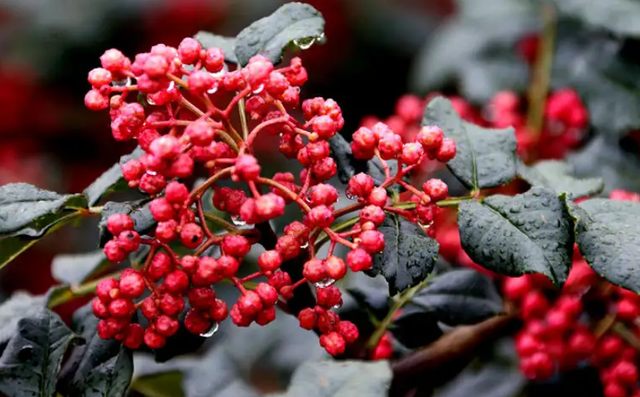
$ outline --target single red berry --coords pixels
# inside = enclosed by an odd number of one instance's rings
[[[260,174],[261,168],[257,160],[254,156],[248,154],[244,154],[237,157],[234,170],[234,174],[239,180],[250,181],[254,181],[258,178]]]
[[[439,179],[430,179],[423,184],[422,188],[425,193],[430,197],[433,202],[438,201],[446,199],[448,195],[448,187],[446,183]]]
[[[278,299],[278,292],[274,287],[269,284],[265,283],[259,283],[256,287],[254,291],[258,294],[262,302],[263,307],[267,308],[275,305]]]
[[[188,189],[184,184],[174,181],[166,185],[165,192],[165,197],[170,203],[175,204],[182,204],[188,199],[189,193]]]
[[[637,367],[635,363],[628,361],[618,361],[618,362],[614,364],[611,370],[613,379],[618,383],[625,386],[631,386],[635,385],[638,381],[639,376]]]
[[[547,322],[549,332],[556,335],[563,335],[566,330],[571,326],[571,321],[567,314],[562,311],[556,309],[552,309],[546,314],[545,318]]]
[[[349,344],[354,342],[358,339],[359,335],[358,329],[356,325],[349,321],[340,321],[338,327],[338,331],[343,337],[346,343]]]
[[[437,153],[437,157],[438,161],[445,163],[451,160],[455,157],[456,153],[456,145],[454,140],[450,138],[444,138],[440,147]]]
[[[259,86],[265,84],[271,72],[273,71],[274,67],[270,60],[265,57],[261,55],[257,55],[252,57],[249,61],[248,65],[243,69],[243,73],[247,81],[252,88],[259,89]]]
[[[159,349],[163,347],[166,343],[166,338],[156,332],[150,327],[145,330],[144,335],[144,342],[149,348],[154,349]]]
[[[285,272],[281,271],[280,272],[274,273],[268,280],[270,285],[274,286],[275,289],[279,291],[284,287],[286,286],[290,286],[292,283],[292,281],[289,274]]]
[[[90,71],[88,75],[88,82],[95,88],[99,88],[103,86],[111,84],[112,78],[111,72],[103,68],[95,68]]]
[[[621,385],[617,383],[613,382],[610,382],[604,385],[604,397],[626,397],[627,393],[624,387]]]
[[[154,219],[159,222],[165,222],[170,220],[174,218],[175,214],[173,206],[169,200],[164,197],[153,199],[149,205],[149,209]]]
[[[190,38],[184,38],[178,47],[178,52],[180,60],[183,63],[189,65],[196,63],[199,59],[202,47],[200,43],[196,39]]]
[[[205,333],[210,329],[212,325],[212,321],[202,312],[198,310],[194,309],[190,309],[187,313],[185,317],[184,323],[185,327],[190,333],[198,335]]]
[[[168,173],[168,177],[183,178],[187,178],[191,176],[193,172],[194,166],[194,161],[190,154],[184,153],[178,156],[171,164]]]
[[[323,261],[317,258],[312,258],[304,264],[303,271],[303,275],[309,282],[314,283],[321,282],[327,277],[325,265]]]
[[[311,330],[315,328],[317,321],[317,315],[313,309],[309,308],[304,308],[298,315],[298,319],[300,323],[300,327],[304,329]]]
[[[121,318],[130,316],[135,311],[135,307],[132,301],[128,299],[124,298],[117,298],[110,302],[108,306],[109,312],[113,317],[117,317]]]
[[[251,246],[248,241],[244,236],[234,235],[228,235],[223,238],[221,245],[221,248],[225,254],[240,258],[244,257],[250,250]]]
[[[275,250],[279,253],[284,261],[292,259],[298,256],[301,250],[300,243],[297,238],[290,235],[285,235],[278,238],[276,244]]]
[[[320,311],[318,314],[317,327],[320,332],[324,334],[331,332],[336,330],[340,321],[340,320],[337,314],[331,311],[323,310],[325,309],[318,310],[318,307],[316,307],[316,312]]]
[[[245,314],[240,310],[238,305],[234,304],[230,311],[230,316],[234,324],[240,327],[248,327],[251,323],[253,321],[253,317]]]
[[[238,300],[237,304],[239,309],[243,315],[248,316],[255,316],[263,308],[263,304],[261,299],[257,292],[251,291],[246,291]]]
[[[585,359],[589,357],[593,352],[595,348],[596,344],[596,339],[592,332],[588,330],[578,330],[571,335],[568,342],[569,350],[580,359]]]
[[[94,315],[99,318],[106,318],[110,316],[108,309],[108,308],[102,300],[98,298],[97,298],[93,300],[92,299],[91,307],[92,305],[92,310]]]
[[[373,187],[371,194],[368,196],[367,201],[372,205],[376,206],[381,207],[385,205],[388,199],[387,193],[385,189],[381,187],[375,187],[374,189]]]
[[[106,258],[110,261],[114,263],[119,263],[125,260],[127,256],[127,252],[120,248],[117,238],[109,241],[105,244],[104,251]],[[127,232],[122,232],[125,233]]]
[[[264,271],[274,271],[278,269],[282,263],[282,257],[278,251],[274,250],[270,250],[268,251],[262,252],[258,258],[258,264],[260,268]]]
[[[374,350],[372,354],[372,360],[383,360],[391,358],[393,354],[393,347],[391,337],[388,331],[380,340],[378,344]]]
[[[347,267],[345,263],[341,258],[334,256],[329,256],[324,261],[326,273],[328,277],[334,280],[338,280],[343,278],[346,274],[347,270]]]
[[[145,284],[144,280],[142,276],[139,272],[135,270],[122,275],[119,284],[119,288],[122,295],[129,298],[137,298],[141,296],[144,292],[145,288]]]
[[[373,152],[375,146],[378,142],[378,137],[368,128],[364,127],[360,127],[357,131],[352,134],[352,145],[355,145],[356,150],[368,152]]]
[[[217,322],[221,322],[226,319],[229,314],[229,311],[227,305],[224,301],[220,299],[216,299],[214,305],[210,309],[210,315],[213,320]]]
[[[204,66],[208,71],[212,73],[216,73],[222,70],[224,66],[224,62],[225,58],[222,49],[216,47],[206,48],[206,50],[203,57],[201,57]]]
[[[184,301],[182,296],[166,293],[161,296],[159,306],[162,312],[170,316],[176,316],[182,312],[184,308]]]
[[[608,361],[614,359],[619,356],[623,352],[624,346],[624,342],[616,335],[605,335],[599,342],[597,346],[595,354],[599,361]]]
[[[122,341],[122,344],[126,347],[130,349],[136,349],[140,347],[143,341],[144,335],[144,331],[143,327],[139,324],[128,324],[126,331],[125,332],[125,337]]]
[[[261,196],[255,200],[255,213],[257,217],[264,221],[280,217],[284,214],[286,204],[284,199],[278,195],[273,193],[269,193]]]
[[[403,153],[403,149],[404,147],[402,139],[400,135],[393,133],[385,133],[380,139],[378,145],[378,149],[381,157],[385,160],[395,159]],[[423,152],[423,150],[420,146],[420,149],[415,148],[408,151],[407,154],[410,155],[414,155],[416,150],[418,150],[418,152]],[[418,159],[422,154],[420,153]],[[414,153],[410,153],[412,150]]]
[[[301,222],[297,221],[293,221],[285,227],[284,231],[285,235],[289,235],[294,237],[302,244],[308,241],[310,231],[308,227]]]
[[[347,190],[347,195],[358,197],[368,197],[371,193],[374,187],[374,182],[372,177],[368,175],[363,173],[357,174],[349,180]]]
[[[111,328],[107,320],[103,319],[98,322],[97,327],[97,332],[100,338],[103,339],[111,339],[115,335],[115,331]]]
[[[307,217],[308,223],[314,227],[324,228],[332,225],[334,221],[334,217],[333,212],[330,208],[325,205],[320,205],[313,208],[308,212]]]
[[[341,305],[342,301],[342,295],[339,289],[334,286],[329,286],[324,288],[316,288],[317,300],[317,305],[321,306],[327,309],[331,309],[335,306]]]
[[[149,77],[154,78],[164,77],[169,70],[170,65],[166,58],[160,55],[150,55],[146,60],[143,67],[144,73],[146,73]]]
[[[622,299],[616,303],[616,314],[618,318],[622,321],[632,321],[636,319],[640,314],[640,308],[637,303],[629,299]]]
[[[580,296],[572,296],[562,295],[556,302],[556,307],[561,311],[567,314],[570,318],[575,319],[581,314],[583,309],[582,302]]]
[[[535,290],[528,293],[523,299],[521,307],[521,312],[524,319],[536,318],[543,317],[546,313],[549,307],[549,303],[545,296],[539,291]]]
[[[216,83],[215,78],[209,73],[203,70],[196,70],[191,73],[188,77],[187,83],[189,91],[195,95],[201,95],[212,89]]]
[[[154,255],[151,261],[147,270],[147,274],[152,280],[156,281],[162,278],[168,274],[172,271],[173,267],[172,261],[168,254],[164,252],[159,252]]]
[[[145,318],[152,320],[160,314],[160,310],[154,298],[152,297],[146,297],[142,302],[141,307],[141,311]]]
[[[96,294],[103,302],[107,303],[119,296],[119,292],[118,288],[120,283],[115,279],[109,278],[110,279],[105,279],[99,282],[96,287]]]
[[[529,278],[526,276],[520,276],[522,277],[505,278],[502,289],[505,297],[512,301],[517,301],[521,299],[532,289],[532,285]]]
[[[345,340],[341,334],[337,332],[332,332],[320,336],[320,345],[325,348],[326,351],[333,356],[336,356],[344,353],[346,345]]]
[[[168,292],[172,293],[179,294],[187,290],[190,282],[189,277],[184,271],[180,270],[175,270],[165,276],[164,282],[163,284]]]
[[[109,108],[109,98],[105,95],[102,94],[97,90],[94,89],[87,92],[84,99],[84,103],[87,108],[91,110],[96,111],[104,110]]]
[[[360,221],[361,223],[370,222],[377,226],[381,225],[385,218],[385,212],[379,207],[374,205],[370,205],[363,208],[359,214]]]
[[[371,254],[378,253],[384,250],[385,244],[385,240],[384,236],[381,232],[373,230],[368,230],[362,232],[359,237],[360,241],[359,246],[369,253]]]
[[[218,272],[218,268],[217,261],[213,258],[204,256],[200,258],[196,266],[196,270],[191,279],[192,283],[196,286],[208,286],[216,282],[221,280],[223,278]]]
[[[223,277],[230,278],[235,277],[239,269],[240,264],[236,258],[232,256],[228,255],[222,255],[217,261],[217,272]]]
[[[117,213],[110,216],[107,220],[107,228],[113,236],[118,236],[122,231],[134,229],[134,222],[127,214]]]
[[[140,244],[140,235],[135,231],[130,230],[121,232],[117,239],[117,244],[118,248],[126,253],[134,252],[139,248]]]
[[[536,352],[541,350],[543,346],[539,340],[529,333],[525,332],[516,337],[516,350],[520,357],[528,357]]]
[[[336,134],[338,127],[334,120],[329,116],[324,115],[322,116],[317,116],[312,120],[311,125],[312,131],[317,134],[320,138],[324,140],[328,139],[332,137]]]
[[[268,324],[275,320],[276,316],[276,312],[275,307],[271,307],[265,308],[259,312],[256,316],[255,321],[257,325],[263,326]]]
[[[419,144],[414,142],[410,142],[403,145],[402,152],[401,157],[402,155],[402,160],[405,164],[409,165],[413,165],[418,163],[421,159],[424,154],[424,148]]]
[[[368,252],[361,248],[356,249],[351,251],[346,255],[347,263],[351,270],[355,272],[367,270],[371,269],[372,263],[372,257]]]
[[[198,260],[198,258],[194,256],[190,255],[186,255],[181,258],[180,265],[184,271],[188,274],[192,274],[196,271]]]
[[[193,308],[198,309],[208,309],[215,304],[216,298],[215,292],[211,288],[207,287],[203,287],[199,288],[190,288],[187,295],[189,303]]]
[[[160,193],[166,185],[166,181],[165,177],[159,174],[154,175],[147,172],[142,177],[140,181],[139,189],[148,194],[152,195]]]
[[[326,181],[334,177],[337,173],[337,165],[332,157],[327,157],[322,159],[315,162],[312,166],[310,170],[313,177],[319,182]]]
[[[442,146],[444,135],[443,131],[439,127],[435,126],[423,126],[419,132],[416,139],[423,147],[425,151],[429,152],[437,150]]]
[[[541,352],[535,352],[532,356],[525,360],[523,360],[521,364],[524,375],[530,379],[545,380],[550,378],[555,371],[555,367],[551,357],[547,353]]]
[[[318,206],[322,205],[329,206],[334,204],[338,199],[338,195],[337,191],[333,186],[326,184],[318,184],[312,188],[311,196],[310,197],[313,206]]]
[[[169,337],[173,335],[178,331],[179,327],[179,323],[177,319],[170,317],[166,315],[161,315],[156,318],[154,323],[155,327],[155,331],[160,335],[165,337]]]
[[[183,245],[188,248],[193,249],[199,246],[202,242],[204,235],[202,228],[198,225],[194,223],[188,223],[183,226],[180,235],[180,239]]]
[[[170,242],[174,240],[178,237],[178,230],[177,232],[178,225],[177,221],[173,219],[166,222],[159,222],[156,228],[155,233],[155,237],[159,240],[166,243]]]

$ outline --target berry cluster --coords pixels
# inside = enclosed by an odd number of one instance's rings
[[[598,368],[606,397],[640,396],[638,365],[640,357],[637,348],[637,337],[640,333],[638,322],[640,318],[640,296],[633,292],[617,287],[598,276],[580,256],[576,249],[573,266],[568,279],[562,290],[557,292],[547,279],[532,275],[515,278],[505,278],[503,285],[503,294],[517,310],[524,322],[524,327],[516,337],[516,349],[520,357],[521,370],[529,379],[546,380],[556,373],[569,370],[586,363]],[[611,194],[612,199],[640,201],[640,197],[634,193],[616,191]],[[621,329],[628,331],[620,333]]]
[[[348,183],[346,198],[357,201],[342,209],[334,209],[340,193],[328,182],[337,172],[328,141],[344,127],[341,108],[332,99],[314,98],[302,101],[303,123],[288,113],[300,105],[300,87],[308,78],[300,59],[294,57],[288,66],[277,68],[262,55],[253,56],[245,67],[229,72],[221,48],[202,48],[198,41],[186,37],[177,48],[157,44],[147,53],[137,54],[133,62],[116,49],[107,50],[101,58],[102,67],[90,71],[88,79],[92,87],[85,97],[85,105],[93,110],[110,109],[112,137],[120,141],[136,140],[145,154],[122,165],[122,172],[129,185],[153,196],[149,209],[158,226],[150,236],[138,236],[131,219],[121,213],[109,217],[107,227],[114,237],[104,248],[108,259],[118,263],[141,244],[150,246],[150,253],[141,269],[124,273],[120,280],[106,280],[98,288],[107,291],[94,301],[95,314],[101,318],[101,336],[125,341],[130,348],[142,344],[158,349],[176,332],[185,309],[184,326],[192,333],[208,336],[227,315],[239,326],[264,325],[276,319],[275,305],[286,309],[295,289],[307,282],[315,285],[318,304],[299,313],[301,327],[318,331],[321,345],[331,354],[339,354],[359,336],[354,324],[341,320],[331,309],[341,303],[341,292],[331,284],[345,276],[348,268],[355,272],[372,268],[372,256],[385,248],[384,235],[378,230],[388,211],[422,225],[431,226],[438,211],[437,201],[447,198],[448,186],[436,178],[425,182],[420,191],[402,179],[429,159],[445,162],[455,157],[456,146],[437,126],[422,127],[413,139],[404,138],[383,122],[354,132],[352,150],[359,159],[379,159],[387,177],[378,187],[370,175],[357,173]],[[254,153],[257,140],[278,137],[280,153],[304,167],[298,175],[280,171],[268,179]],[[297,206],[302,217],[288,224],[274,243],[266,243],[260,231],[273,219],[283,216],[286,205]],[[258,271],[241,278],[237,274],[245,257],[256,243],[265,246],[258,258]],[[226,303],[216,298],[213,287],[222,281],[238,288],[242,296],[228,309]],[[294,280],[280,267],[289,260],[305,257],[301,280]],[[180,181],[201,169],[207,171],[210,178],[192,190]],[[388,197],[386,189],[397,183],[411,194],[411,202],[399,203],[397,198]],[[213,206],[229,216],[232,222],[204,211],[203,195],[213,190]],[[150,323],[145,330],[129,322],[138,307]],[[338,224],[335,220],[350,213],[357,213],[358,223]],[[350,250],[345,261],[332,253],[339,243]],[[324,241],[331,243],[326,257],[320,259],[315,252]],[[178,243],[192,253],[180,257],[169,245]],[[221,248],[219,257],[204,254],[213,246]],[[125,292],[134,278],[139,290]],[[397,172],[392,173],[388,161],[398,162]],[[221,234],[210,230],[210,223],[224,230]],[[133,301],[147,291],[149,295],[137,303]]]

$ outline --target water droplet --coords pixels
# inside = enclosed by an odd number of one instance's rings
[[[262,84],[254,90],[253,93],[254,94],[256,95],[261,93],[264,89],[264,84]]]
[[[147,170],[146,173],[153,176],[157,175],[157,172],[152,170]]]
[[[434,223],[434,221],[431,221],[427,223],[424,223],[420,221],[418,221],[418,226],[424,230],[426,232]]]
[[[246,225],[246,221],[243,220],[241,216],[237,215],[232,215],[231,217],[232,223],[236,226],[244,226]]]
[[[341,308],[343,304],[342,300],[337,303],[337,304],[332,307],[332,309],[337,310],[335,309],[339,309]]]
[[[156,104],[152,99],[151,95],[147,95],[146,100],[149,105],[155,106]]]
[[[308,248],[309,244],[308,240],[307,242],[306,240],[305,243],[300,246],[301,249],[304,249]]]
[[[300,48],[300,49],[305,50],[309,49],[315,42],[316,41],[316,37],[308,37],[306,38],[294,39],[293,43]]]
[[[324,33],[321,33],[320,36],[316,37],[316,41],[320,44],[322,44],[326,43],[326,37]]]
[[[167,91],[169,91],[175,88],[175,82],[173,81],[171,81],[167,89]]]
[[[320,288],[325,288],[330,286],[334,284],[336,280],[331,278],[325,278],[324,280],[314,283],[315,287]]]
[[[352,194],[348,191],[347,192],[346,190],[345,195],[348,198],[346,199],[352,200],[356,199],[357,196]]]
[[[211,337],[212,336],[218,331],[219,327],[219,323],[215,322],[214,322],[212,326],[204,333],[200,334],[200,336],[207,338]]]
[[[127,87],[132,85],[132,80],[129,76],[125,79],[116,81],[112,81],[112,83],[111,83],[113,87]]]
[[[207,94],[215,94],[217,92],[218,88],[218,84],[216,83],[211,89],[207,90]]]

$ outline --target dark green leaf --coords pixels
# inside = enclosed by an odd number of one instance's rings
[[[640,266],[638,259],[640,252],[640,203],[628,201],[616,201],[598,198],[585,201],[577,205],[573,204],[569,207],[572,215],[576,220],[576,240],[581,253],[596,272],[612,283],[640,293]]]
[[[93,252],[78,254],[61,254],[54,257],[52,264],[52,274],[55,279],[60,282],[75,285],[83,282],[100,270],[101,266],[107,263],[103,250],[98,250]]]
[[[139,158],[144,152],[139,146],[131,153],[121,157],[119,163],[115,164],[105,172],[89,186],[84,190],[83,194],[87,197],[89,206],[92,206],[98,203],[100,199],[112,192],[124,190],[128,189],[127,182],[124,180],[121,169],[121,165],[130,160]]]
[[[16,292],[7,300],[0,305],[0,345],[5,344],[9,339],[15,335],[17,329],[18,321],[22,318],[33,317],[41,311],[45,307],[46,301],[45,296],[34,296],[24,292]]]
[[[473,270],[462,269],[448,272],[438,277],[429,285],[418,292],[404,308],[403,312],[421,311],[448,325],[467,325],[476,323],[503,312],[502,301],[491,280],[487,277]]]
[[[0,234],[7,234],[34,237],[41,237],[46,229],[53,223],[65,215],[63,211],[66,207],[86,208],[87,202],[83,195],[61,195],[57,193],[40,189],[32,185],[24,183],[12,183],[0,187]]]
[[[415,349],[429,344],[441,337],[443,333],[438,324],[437,319],[424,311],[413,309],[406,311],[403,309],[401,313],[393,322],[388,329],[401,344],[410,349]]]
[[[210,48],[214,47],[222,49],[225,56],[225,61],[229,62],[238,63],[235,53],[235,45],[236,39],[232,37],[227,37],[213,34],[209,32],[204,31],[200,31],[193,37],[205,48]]]
[[[321,39],[324,31],[324,20],[319,12],[310,5],[301,3],[288,3],[281,7],[272,14],[253,23],[239,33],[236,39],[235,54],[240,65],[246,65],[251,57],[258,54],[262,54],[268,58],[275,64],[281,61],[285,48],[292,42],[299,47],[304,49],[313,44],[315,40]]]
[[[387,288],[384,289],[376,288],[372,286],[361,285],[359,286],[354,286],[346,288],[346,292],[353,297],[356,302],[362,307],[366,308],[372,312],[377,318],[383,318],[388,312],[391,306],[391,300],[388,295]]]
[[[127,202],[108,202],[105,204],[101,214],[101,219],[99,224],[100,234],[100,247],[102,247],[113,237],[106,228],[108,218],[115,213],[123,213],[129,215],[132,219],[134,221],[135,229],[141,235],[150,231],[158,223],[154,220],[149,208],[149,200],[147,199]]]
[[[587,196],[592,196],[600,193],[604,188],[604,181],[599,178],[593,178],[579,179],[574,177],[573,167],[566,162],[554,160],[548,160],[539,162],[532,166],[528,166],[519,161],[518,164],[518,176],[532,186],[538,186],[550,188],[556,192],[556,194],[567,193],[567,196],[574,199]]]
[[[387,397],[392,375],[391,369],[387,361],[368,362],[360,361],[322,361],[320,362],[308,362],[302,365],[294,374],[288,389],[286,393],[272,395],[272,397],[298,397],[302,396],[311,397]]]
[[[560,12],[574,18],[591,25],[598,29],[603,28],[621,36],[629,36],[640,37],[640,26],[637,22],[640,17],[640,3],[635,0],[608,0],[604,1],[592,0],[554,0],[553,2]]]
[[[332,154],[337,166],[339,180],[344,184],[348,183],[349,179],[355,174],[355,170],[352,164],[353,159],[351,147],[350,145],[342,135],[337,134],[328,141],[331,149]]]
[[[426,236],[424,231],[420,227],[393,214],[387,214],[384,222],[378,229],[385,237],[385,248],[382,254],[375,255],[372,272],[373,275],[382,274],[389,283],[390,295],[394,295],[420,283],[430,274],[433,269],[438,257],[439,244],[435,240]]]
[[[558,35],[559,35],[552,73],[552,87],[558,89],[569,87],[577,91],[587,107],[590,123],[598,132],[620,138],[630,130],[640,128],[640,113],[636,111],[640,106],[640,81],[636,78],[640,73],[640,66],[624,60],[620,54],[624,41],[610,36],[589,31],[580,30],[574,25],[560,25]]]
[[[614,142],[603,136],[599,136],[594,139],[583,149],[569,156],[568,161],[574,168],[578,177],[600,177],[605,183],[604,193],[608,193],[615,189],[623,189],[633,191],[640,191],[640,178],[638,178],[640,171],[640,162],[637,155],[622,151],[618,145],[617,141]]]
[[[57,375],[64,355],[70,343],[77,337],[56,314],[46,309],[42,309],[30,318],[22,318],[18,323],[18,332],[13,335],[0,358],[0,394],[10,397],[53,397],[55,393]]]
[[[118,342],[114,340],[102,340],[97,333],[98,319],[93,315],[90,302],[77,311],[73,317],[73,329],[85,339],[86,344],[75,347],[65,364],[61,374],[60,387],[68,396],[123,397],[131,381],[133,370],[132,352],[124,347]]]
[[[516,150],[517,144],[514,128],[498,129],[488,129],[466,122],[456,113],[448,99],[441,97],[437,97],[431,101],[426,109],[422,125],[435,125],[441,128],[446,136],[455,140],[457,147],[457,154],[447,165],[452,172],[467,188],[475,190],[503,185],[514,179],[516,174]]]
[[[566,281],[571,264],[574,238],[571,219],[565,205],[566,197],[558,198],[551,189],[535,187],[525,193],[514,196],[494,195],[485,199],[483,203],[472,201],[466,201],[460,204],[458,216],[458,225],[460,232],[462,246],[472,260],[492,271],[509,276],[518,276],[528,273],[542,273],[555,283],[562,284]]]

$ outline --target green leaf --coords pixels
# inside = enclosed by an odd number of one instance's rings
[[[342,184],[346,184],[353,175],[355,175],[355,169],[352,163],[353,159],[352,151],[350,145],[342,135],[338,134],[329,139],[329,143],[332,155],[336,163],[338,171],[338,177]]]
[[[107,202],[104,206],[99,224],[100,236],[100,243],[99,247],[102,247],[113,237],[106,227],[108,218],[115,213],[121,213],[129,215],[134,222],[134,228],[138,233],[143,234],[150,231],[158,223],[154,220],[149,208],[149,199],[142,199],[142,200],[123,202]]]
[[[106,265],[108,262],[102,250],[99,250],[91,252],[78,254],[61,254],[54,257],[52,264],[52,275],[58,282],[74,285],[81,284],[101,270],[102,266]]]
[[[235,51],[236,39],[232,37],[227,37],[214,34],[209,32],[204,31],[200,31],[193,37],[206,49],[214,47],[222,49],[225,56],[225,61],[234,63],[238,63],[237,56],[236,58]]]
[[[597,198],[585,201],[577,205],[570,203],[569,208],[576,222],[576,240],[581,253],[596,272],[612,283],[636,292],[640,292],[640,267],[638,260],[640,253],[640,203],[628,201],[617,201]]]
[[[431,273],[437,260],[439,247],[437,241],[427,236],[420,227],[394,214],[388,213],[383,223],[378,230],[385,235],[385,248],[383,253],[375,255],[371,275],[382,274],[388,282],[390,295],[394,295],[420,283]]]
[[[125,190],[129,188],[126,181],[124,179],[121,169],[121,165],[132,159],[138,159],[144,152],[139,146],[131,153],[121,157],[119,163],[115,164],[105,172],[89,186],[84,190],[83,194],[87,197],[89,206],[92,206],[96,204],[104,197],[113,192]]]
[[[183,378],[182,372],[174,370],[145,376],[135,379],[131,385],[131,389],[147,397],[184,397],[185,395],[182,388]]]
[[[467,188],[475,190],[503,185],[514,179],[516,174],[516,152],[517,144],[514,128],[498,129],[488,129],[467,122],[461,119],[448,99],[441,97],[437,97],[430,102],[426,109],[422,125],[436,125],[444,131],[446,137],[453,138],[457,146],[457,155],[446,164],[452,172]]]
[[[502,301],[492,281],[487,277],[473,270],[463,269],[448,272],[436,278],[431,284],[419,291],[403,309],[403,313],[422,312],[450,326],[474,324],[503,312]]]
[[[621,36],[627,36],[640,37],[640,26],[637,22],[640,17],[640,3],[635,0],[608,0],[604,1],[592,0],[554,0],[553,2],[560,12],[566,15],[586,23],[597,29],[603,28]]]
[[[46,299],[44,296],[36,296],[23,292],[16,292],[7,300],[0,305],[0,345],[4,344],[16,333],[18,322],[21,318],[29,317],[33,317],[45,307]]]
[[[12,183],[0,187],[0,235],[4,234],[19,235],[33,237],[41,237],[50,225],[65,215],[64,211],[65,207],[86,208],[88,203],[83,195],[61,195],[57,193],[41,189],[27,183]]]
[[[441,337],[443,333],[439,325],[436,317],[422,310],[416,310],[414,306],[414,310],[407,311],[403,308],[398,317],[396,317],[388,329],[392,334],[401,344],[410,349],[416,349],[434,342]]]
[[[550,188],[558,194],[567,193],[568,198],[577,198],[596,195],[600,193],[604,188],[604,181],[600,178],[593,178],[579,179],[574,177],[573,167],[569,164],[563,161],[553,160],[545,160],[537,163],[531,166],[526,165],[520,161],[518,163],[518,176],[532,186],[538,186]]]
[[[51,397],[55,395],[57,377],[61,362],[68,347],[77,337],[56,314],[46,309],[42,309],[32,317],[22,319],[18,321],[18,332],[13,335],[0,358],[0,394],[10,397]]]
[[[640,191],[640,178],[637,177],[640,172],[640,162],[637,155],[622,151],[617,142],[603,136],[599,136],[594,139],[584,148],[578,152],[573,153],[569,155],[568,162],[574,167],[577,177],[600,177],[605,183],[604,193],[607,194],[616,189],[621,189],[633,191]]]
[[[298,397],[302,396],[311,397],[387,397],[392,375],[390,364],[386,361],[369,362],[359,361],[322,361],[320,362],[308,362],[302,365],[294,374],[288,389],[285,393],[270,396],[275,397]]]
[[[73,329],[85,339],[86,344],[75,347],[65,364],[61,376],[60,387],[65,391],[65,395],[76,396],[115,397],[121,397],[125,395],[131,381],[133,372],[133,365],[132,352],[124,347],[118,342],[114,340],[102,340],[97,333],[97,325],[99,320],[93,315],[90,302],[77,311],[73,317]]]
[[[554,191],[547,188],[535,187],[525,193],[514,196],[494,195],[486,198],[483,203],[468,201],[462,202],[459,207],[458,222],[462,246],[472,260],[490,270],[507,276],[518,276],[528,273],[541,273],[557,284],[563,284],[566,280],[571,265],[574,239],[571,219],[565,206],[566,196],[557,197]]]
[[[239,33],[236,39],[235,54],[240,65],[246,65],[251,57],[258,54],[262,54],[268,58],[275,64],[281,61],[285,48],[292,42],[299,47],[304,49],[323,37],[324,29],[324,20],[321,14],[314,8],[306,3],[286,3],[272,14],[253,23]]]

